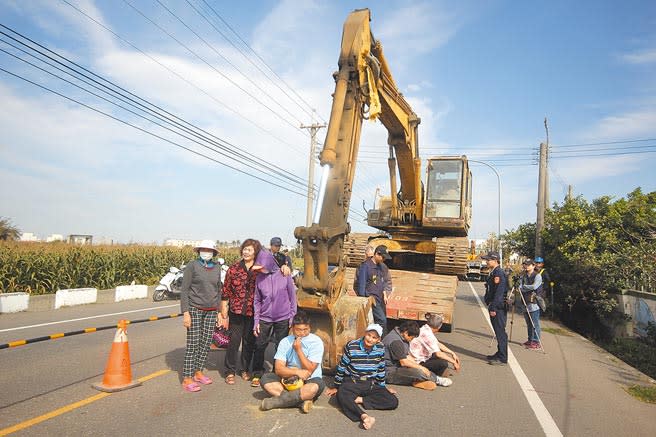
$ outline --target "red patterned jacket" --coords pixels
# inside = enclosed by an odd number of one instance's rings
[[[240,260],[229,267],[226,274],[223,286],[222,300],[228,300],[229,311],[235,314],[243,315],[252,317],[254,314],[253,300],[254,296],[257,272],[253,271],[247,269],[243,260]]]

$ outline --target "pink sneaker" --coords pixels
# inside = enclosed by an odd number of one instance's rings
[[[526,342],[522,343],[523,346],[528,347],[530,346],[532,342],[531,340],[527,340]]]
[[[541,349],[539,342],[531,342],[530,345],[527,346],[528,349]]]

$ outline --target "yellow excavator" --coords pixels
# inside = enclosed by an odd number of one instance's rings
[[[354,270],[364,259],[365,245],[385,244],[392,258],[389,263],[393,287],[387,306],[387,318],[424,320],[426,312],[443,313],[447,333],[451,329],[458,276],[465,276],[468,250],[467,235],[471,219],[471,176],[466,156],[444,156],[427,159],[425,163],[426,185],[421,182],[422,165],[418,145],[418,127],[420,121],[394,82],[380,42],[374,39],[370,29],[370,10],[360,9],[352,12],[345,21],[332,106],[323,149],[320,154],[321,178],[312,226],[295,228],[295,237],[302,242],[304,253],[304,272],[298,283],[298,307],[311,312],[316,333],[323,339],[325,347],[323,367],[330,369],[336,365],[345,343],[361,334],[371,319],[371,302],[366,298],[356,296],[352,289]],[[368,225],[385,232],[372,235],[351,233],[348,217],[362,126],[364,119],[381,122],[388,132],[387,148],[391,195],[381,197],[367,215]]]

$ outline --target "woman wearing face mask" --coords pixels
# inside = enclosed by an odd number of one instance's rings
[[[212,240],[204,240],[194,249],[198,254],[198,258],[188,263],[185,267],[181,290],[181,310],[183,314],[183,324],[187,331],[186,349],[183,370],[183,390],[190,392],[196,392],[201,390],[201,385],[211,384],[212,380],[202,373],[217,320],[217,313],[221,297],[221,266],[212,260],[218,253]]]

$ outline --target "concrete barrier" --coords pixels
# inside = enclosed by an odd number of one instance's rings
[[[627,325],[625,334],[630,336],[635,335],[643,337],[647,335],[647,327],[649,323],[656,323],[656,294],[633,290],[623,290],[618,296],[619,309],[632,318]]]
[[[115,298],[115,302],[134,299],[140,299],[148,297],[148,286],[144,285],[129,285],[125,286],[120,286],[116,287]]]
[[[14,293],[0,293],[0,313],[12,313],[24,311],[28,310],[29,302],[29,294],[22,292],[16,292]]]
[[[98,292],[96,288],[81,288],[77,289],[72,289],[58,290],[55,295],[55,310],[64,306],[70,306],[93,303],[97,302],[97,296]]]

